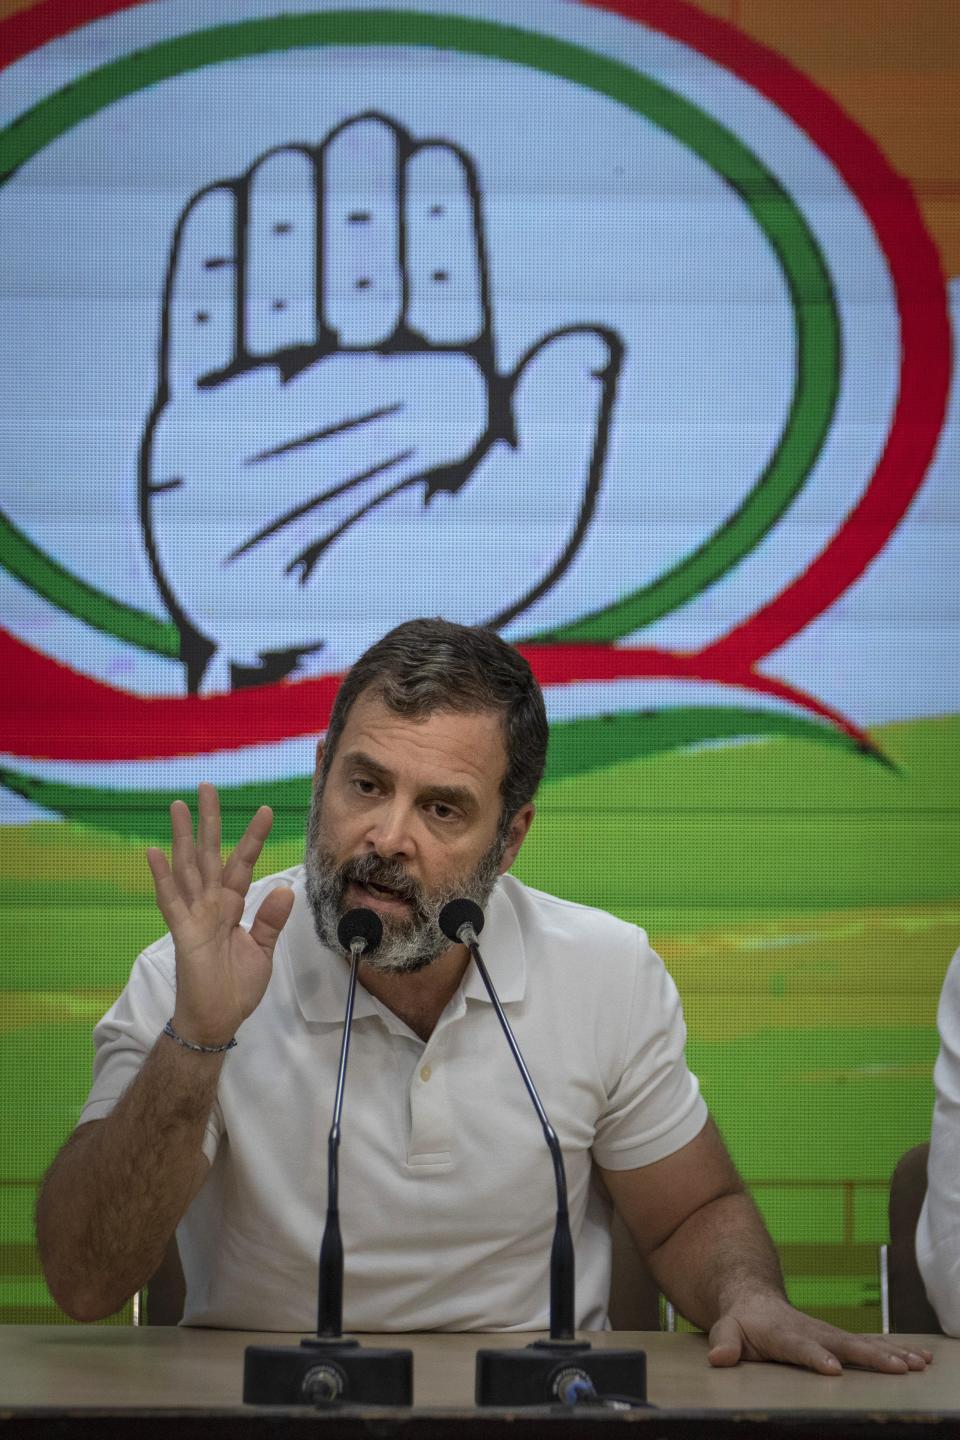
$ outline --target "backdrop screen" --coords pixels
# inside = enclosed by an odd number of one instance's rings
[[[960,268],[960,73],[951,0],[834,4],[739,0],[404,0],[77,1],[0,3],[0,657],[1,985],[0,1320],[58,1319],[33,1256],[32,1211],[38,1179],[75,1121],[89,1080],[91,1025],[117,994],[139,949],[162,930],[142,851],[167,837],[169,802],[215,780],[232,840],[263,801],[277,813],[261,871],[298,862],[315,749],[342,671],[388,627],[419,614],[494,625],[528,657],[545,690],[552,740],[537,822],[514,870],[524,881],[643,923],[672,970],[686,1006],[691,1064],[780,1247],[794,1299],[857,1328],[877,1327],[876,1243],[884,1238],[886,1183],[898,1154],[929,1134],[936,995],[959,933],[958,408],[952,351]]]

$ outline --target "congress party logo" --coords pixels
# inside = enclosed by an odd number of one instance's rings
[[[576,555],[596,508],[623,345],[614,331],[575,323],[539,336],[505,374],[497,364],[480,182],[471,157],[447,140],[417,140],[386,115],[364,114],[343,120],[318,147],[283,146],[265,153],[242,176],[203,187],[178,220],[164,298],[157,401],[147,427],[139,463],[143,527],[159,588],[178,629],[190,689],[199,687],[214,656],[236,671],[291,669],[306,655],[331,649],[331,621],[353,572],[368,578],[386,569],[397,616],[435,610],[430,578],[395,541],[408,525],[425,539],[424,565],[462,575],[466,618],[502,628],[552,588]],[[548,481],[557,511],[548,543],[525,564],[506,568],[500,562],[512,516],[526,518],[524,495]],[[481,599],[476,582],[476,559],[493,585]],[[251,621],[246,597],[263,597]]]
[[[5,785],[51,811],[154,834],[169,795],[211,775],[244,801],[298,792],[342,669],[391,624],[420,613],[494,625],[526,652],[545,687],[555,732],[616,712],[625,754],[732,736],[791,732],[870,750],[855,721],[776,674],[776,651],[843,595],[887,541],[923,480],[941,430],[950,371],[949,327],[939,263],[909,190],[851,118],[781,59],[677,0],[530,4],[521,14],[496,0],[421,0],[415,5],[226,4],[153,6],[81,0],[66,21],[58,7],[29,8],[0,25],[7,81],[0,147],[0,227],[10,259],[6,333],[25,337],[0,360],[0,395],[11,419],[0,452],[1,665],[17,682],[0,741]]]

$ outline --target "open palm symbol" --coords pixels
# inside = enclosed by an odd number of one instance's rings
[[[417,141],[384,115],[363,114],[335,128],[319,147],[287,146],[263,154],[242,178],[208,185],[187,203],[174,235],[164,301],[159,384],[139,455],[141,519],[157,583],[178,626],[190,690],[220,688],[289,674],[306,653],[322,649],[329,664],[343,664],[392,623],[421,612],[501,627],[531,604],[561,576],[581,544],[597,502],[623,346],[609,329],[578,324],[548,333],[505,375],[497,372],[479,186],[473,161],[448,141]]]

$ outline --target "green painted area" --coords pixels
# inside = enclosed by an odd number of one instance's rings
[[[44,902],[38,893],[33,902],[20,905],[3,902],[2,915],[9,934],[17,935],[16,944],[5,945],[0,987],[0,993],[30,989],[41,984],[57,991],[83,987],[117,988],[125,982],[133,957],[164,930],[151,897],[137,901],[116,899],[111,903],[102,900],[86,904]]]
[[[169,832],[169,807],[176,798],[190,803],[195,799],[191,790],[113,790],[51,782],[28,774],[7,769],[0,771],[0,784],[34,803],[81,826],[152,843],[163,843]],[[238,841],[254,811],[263,803],[271,804],[274,812],[273,834],[278,841],[303,836],[304,815],[310,800],[310,777],[220,787],[222,830],[225,845],[231,846]]]
[[[789,713],[729,706],[688,706],[645,712],[617,713],[552,725],[545,781],[549,783],[621,767],[627,760],[638,760],[713,742],[774,736],[801,738],[828,745],[864,759],[865,752],[852,738],[827,722]]]
[[[28,1025],[3,1033],[0,1042],[0,1094],[19,1096],[20,1103],[9,1111],[3,1134],[1,1178],[6,1182],[36,1179],[76,1120],[89,1080],[92,1049],[89,1023],[56,1023],[49,1025]],[[3,1234],[4,1241],[30,1238],[25,1228],[32,1218],[32,1209],[25,1204],[23,1189],[15,1192],[16,1235]]]
[[[914,1029],[896,1023],[899,995],[889,993],[890,1025],[794,1028],[803,1023],[803,1001],[779,1008],[780,1028],[766,1028],[778,1010],[757,993],[750,1001],[757,1029],[734,1041],[712,1044],[691,1036],[687,1055],[745,1175],[769,1181],[802,1179],[812,1182],[888,1177],[903,1150],[928,1137],[933,1098],[931,1071],[938,1050],[932,1003],[928,1026]],[[793,1240],[810,1236],[805,1221],[811,1198],[802,1191],[767,1193],[765,1207],[781,1217],[777,1227],[781,1238]],[[838,1193],[827,1191],[820,1239],[839,1239],[841,1217]],[[861,1225],[873,1231],[857,1238],[876,1238],[877,1213],[862,1196]],[[714,995],[715,1003],[731,1002],[720,985]]]
[[[789,714],[732,707],[687,707],[647,713],[616,714],[557,724],[552,729],[546,777],[547,783],[617,767],[627,758],[644,758],[670,750],[684,750],[707,741],[768,735],[801,736],[863,757],[865,753],[848,735],[828,724]],[[49,781],[31,774],[28,765],[22,770],[0,769],[0,783],[27,800],[78,824],[162,844],[168,832],[170,803],[175,799],[192,800],[191,792],[178,791],[104,789]],[[236,844],[254,810],[264,802],[274,808],[274,840],[301,839],[304,811],[309,801],[310,778],[299,777],[220,788],[224,844]]]
[[[800,1270],[789,1278],[796,1298],[824,1313],[862,1313],[864,1325],[875,1324],[868,1255],[884,1234],[885,1182],[899,1153],[929,1133],[937,992],[960,927],[960,780],[955,763],[960,717],[885,727],[871,736],[897,769],[795,736],[632,759],[552,780],[542,790],[538,820],[516,870],[528,881],[573,898],[601,904],[646,924],[677,980],[689,1019],[689,1059],[777,1239]],[[74,1123],[88,1080],[91,1022],[122,984],[136,951],[161,931],[139,842],[77,826],[49,824],[0,831],[0,920],[3,926],[0,1085],[8,1117],[0,1147],[0,1246],[30,1240],[33,1189],[9,1183],[36,1179]],[[282,868],[300,857],[303,807],[290,806],[288,834],[268,845],[261,870]],[[24,1275],[21,1288],[23,1307],[36,1303],[37,1280]],[[863,1273],[831,1273],[842,1258]],[[820,1246],[824,1273],[812,1275]]]
[[[960,745],[960,719],[952,718],[879,728],[870,735],[897,768],[867,762],[862,756],[797,740],[775,740],[632,760],[582,776],[560,779],[542,791],[534,842],[522,851],[514,871],[529,884],[611,909],[661,934],[751,914],[955,898],[959,891],[956,857],[960,850],[960,769],[954,761]]]
[[[58,608],[81,619],[90,626],[138,648],[172,658],[180,658],[180,634],[173,623],[123,603],[92,586],[48,555],[0,511],[0,565]]]

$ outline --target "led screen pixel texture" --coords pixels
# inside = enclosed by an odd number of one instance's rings
[[[0,302],[0,656],[7,678],[0,718],[0,888],[5,924],[0,1071],[9,1120],[0,1149],[0,1319],[59,1318],[36,1270],[31,1217],[37,1180],[75,1120],[88,1081],[91,1026],[122,986],[135,953],[160,932],[142,848],[166,837],[168,803],[211,778],[222,792],[229,841],[264,800],[277,813],[262,872],[299,860],[315,745],[343,669],[390,625],[422,613],[495,626],[526,653],[543,685],[553,730],[537,822],[514,870],[527,882],[643,923],[675,976],[687,1010],[690,1062],[779,1243],[793,1298],[842,1323],[877,1328],[875,1244],[884,1237],[886,1181],[900,1152],[929,1134],[936,994],[957,938],[957,410],[953,350],[959,256],[948,7],[924,0],[910,23],[887,5],[855,7],[843,32],[824,6],[554,3],[440,0],[404,6],[170,0],[55,21],[51,4],[0,7],[0,226],[5,260]]]

